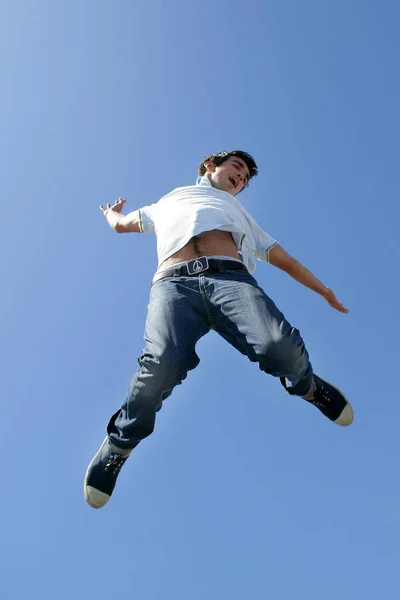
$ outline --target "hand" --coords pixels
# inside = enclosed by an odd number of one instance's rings
[[[121,213],[123,206],[126,202],[126,200],[122,198],[118,198],[115,203],[111,206],[109,202],[106,207],[105,209],[101,204],[99,207],[105,217],[107,214],[110,211],[117,213]]]
[[[339,302],[336,297],[334,293],[330,288],[326,288],[326,290],[324,294],[323,295],[326,300],[329,304],[330,306],[334,308],[340,312],[348,314],[349,310],[350,309],[345,308],[342,303]]]

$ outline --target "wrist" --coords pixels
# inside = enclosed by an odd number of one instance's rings
[[[121,218],[121,215],[110,209],[109,209],[105,215],[108,222],[111,227],[113,227],[118,224]]]
[[[323,285],[322,289],[320,293],[325,299],[329,294],[331,290],[330,289],[328,286]]]

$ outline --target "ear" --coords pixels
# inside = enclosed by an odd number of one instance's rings
[[[206,167],[206,173],[210,173],[215,172],[216,168],[211,161],[206,161],[204,164],[205,169]]]

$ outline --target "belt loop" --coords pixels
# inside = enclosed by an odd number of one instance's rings
[[[175,277],[179,277],[181,274],[181,268],[179,267],[174,267],[174,272],[173,276]]]
[[[225,270],[224,261],[220,260],[221,259],[216,259],[217,264],[219,272],[223,272]]]

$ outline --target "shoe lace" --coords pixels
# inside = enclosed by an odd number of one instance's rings
[[[126,459],[126,457],[124,457],[120,454],[116,453],[114,454],[110,454],[110,456],[105,468],[106,471],[111,470],[112,474],[114,475],[118,474]]]
[[[323,386],[315,392],[314,397],[312,400],[312,404],[316,406],[321,408],[325,408],[327,404],[331,401],[329,394],[329,390],[324,386]]]

